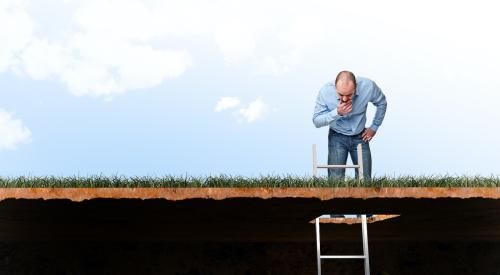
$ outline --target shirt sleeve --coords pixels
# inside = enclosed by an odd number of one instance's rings
[[[373,82],[372,95],[370,101],[375,107],[376,105],[376,112],[373,121],[372,125],[369,127],[375,131],[379,130],[378,129],[381,125],[384,119],[387,107],[387,103],[385,95],[383,93],[379,87],[374,83]]]
[[[324,94],[320,89],[320,91],[317,97],[316,104],[312,120],[316,128],[318,128],[329,125],[331,122],[336,120],[340,117],[337,112],[337,108],[336,108],[332,110],[328,109],[328,107],[324,98]]]

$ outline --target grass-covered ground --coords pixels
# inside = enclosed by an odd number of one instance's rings
[[[325,177],[270,176],[263,176],[250,178],[246,177],[222,175],[218,176],[196,177],[165,176],[161,177],[125,177],[121,176],[59,177],[50,176],[46,177],[0,177],[0,188],[102,188],[133,188],[137,187],[156,188],[172,187],[176,188],[197,187],[279,187],[500,187],[500,177],[496,176],[485,177],[477,176],[473,177],[461,176],[443,176],[421,177],[406,176],[402,177],[376,177],[369,181],[361,182],[352,178],[346,178],[346,180],[329,180]]]

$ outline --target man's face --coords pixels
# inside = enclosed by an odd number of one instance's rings
[[[352,102],[352,97],[354,96],[356,88],[355,90],[355,88],[354,83],[350,82],[347,84],[343,84],[343,85],[339,83],[336,87],[337,94],[339,98],[340,103],[346,103],[351,104]]]

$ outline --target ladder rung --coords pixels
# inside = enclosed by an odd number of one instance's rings
[[[360,165],[317,165],[317,168],[360,168]]]
[[[320,258],[323,259],[364,259],[367,258],[363,255],[321,255]]]

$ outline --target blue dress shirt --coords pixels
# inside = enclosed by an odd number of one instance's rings
[[[335,83],[331,82],[325,84],[320,90],[317,98],[313,116],[313,123],[318,128],[329,125],[330,128],[339,133],[350,136],[359,134],[364,130],[366,121],[366,113],[368,102],[371,102],[376,108],[376,112],[371,127],[376,132],[381,125],[384,118],[387,106],[387,102],[385,96],[377,85],[372,80],[361,77],[356,77],[356,81],[357,85],[355,94],[352,99],[352,111],[344,116],[339,115],[337,111],[337,106],[341,102],[336,91]]]

